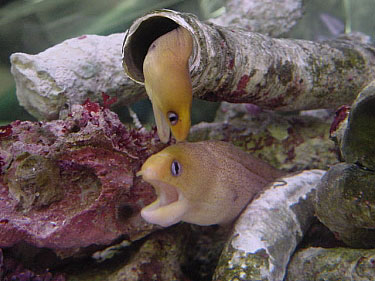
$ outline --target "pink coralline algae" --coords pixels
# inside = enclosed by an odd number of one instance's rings
[[[340,107],[336,110],[335,117],[331,125],[330,130],[330,135],[332,136],[336,130],[337,130],[340,125],[347,117],[350,111],[350,106],[346,105],[344,105]]]
[[[155,200],[153,188],[135,176],[143,162],[152,154],[162,149],[164,145],[160,143],[155,130],[149,132],[142,130],[128,129],[121,123],[116,114],[96,103],[87,101],[82,105],[74,105],[68,119],[48,122],[17,121],[0,129],[0,247],[10,247],[20,242],[25,242],[38,247],[44,247],[52,249],[62,256],[68,256],[78,250],[91,245],[107,245],[120,237],[134,240],[147,234],[155,227],[143,221],[139,214],[140,209]]]
[[[12,131],[12,127],[9,125],[5,125],[7,126],[0,126],[0,139],[3,138],[5,138],[11,135]]]

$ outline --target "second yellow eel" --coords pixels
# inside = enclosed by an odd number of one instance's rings
[[[192,88],[189,70],[189,59],[191,55],[193,46],[193,39],[189,32],[184,27],[179,27],[156,39],[150,46],[143,63],[144,80],[146,91],[152,103],[154,115],[159,137],[162,142],[166,143],[169,139],[171,130],[177,141],[182,141],[186,139],[189,133],[191,122],[190,114],[192,101]]]

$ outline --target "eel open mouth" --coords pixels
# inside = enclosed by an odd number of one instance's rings
[[[152,203],[141,210],[141,215],[147,222],[160,225],[166,227],[174,224],[179,222],[189,209],[189,205],[188,202],[179,189],[174,186],[168,184],[164,182],[157,180],[149,180],[148,182],[155,188],[157,195],[157,199]]]

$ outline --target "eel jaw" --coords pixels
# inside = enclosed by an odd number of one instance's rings
[[[189,205],[187,199],[183,195],[178,188],[163,182],[156,180],[150,180],[149,183],[154,186],[158,197],[155,201],[141,210],[141,215],[143,219],[150,223],[159,225],[165,227],[175,224],[181,221],[184,216],[189,210]]]
[[[154,114],[155,122],[157,127],[157,131],[159,138],[162,143],[166,143],[169,141],[171,128],[166,118],[164,113],[160,107],[153,102],[152,101],[152,105]]]

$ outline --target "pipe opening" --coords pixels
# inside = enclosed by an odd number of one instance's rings
[[[169,32],[175,29],[180,26],[176,22],[168,18],[157,16],[151,17],[143,21],[137,28],[134,32],[129,34],[125,40],[123,52],[123,64],[125,69],[127,69],[127,74],[133,79],[139,82],[144,82],[143,67],[143,62],[146,55],[149,47],[156,39],[164,34]]]

